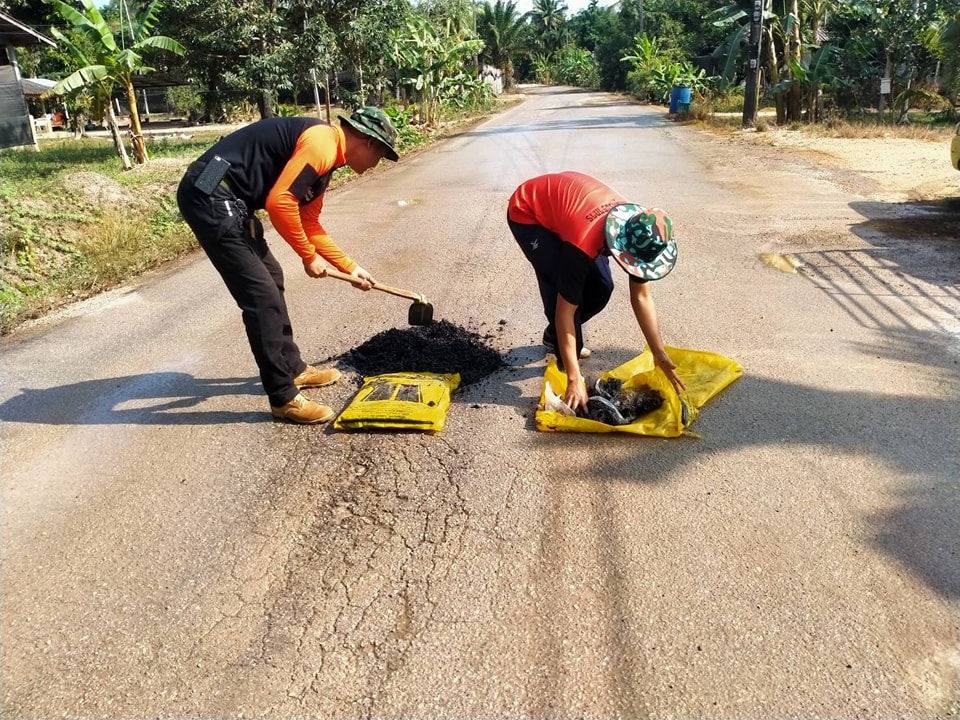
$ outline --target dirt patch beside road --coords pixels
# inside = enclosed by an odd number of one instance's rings
[[[918,202],[960,197],[960,173],[950,165],[949,152],[951,135],[945,132],[942,139],[928,140],[897,137],[894,129],[888,136],[859,138],[830,137],[808,131],[775,128],[761,132],[745,131],[712,135],[716,143],[755,157],[765,164],[772,163],[779,166],[795,164],[816,166],[819,171],[831,174],[834,181],[852,191],[882,202]]]
[[[850,195],[850,206],[866,219],[859,231],[910,240],[940,241],[953,249],[954,256],[960,249],[960,173],[951,166],[949,156],[951,133],[945,131],[941,139],[919,139],[897,136],[894,128],[888,136],[860,138],[830,137],[812,131],[775,128],[761,132],[746,131],[702,133],[700,138],[709,153],[708,165],[717,170],[724,183],[763,197],[782,196],[784,204],[808,200],[792,187],[791,176],[823,179]],[[805,247],[812,242],[807,229],[789,240]]]
[[[820,130],[775,129],[762,132],[683,132],[679,139],[704,159],[705,168],[721,187],[734,191],[739,206],[730,214],[740,226],[735,234],[737,246],[771,269],[806,276],[861,323],[889,334],[891,330],[884,318],[919,318],[910,331],[929,332],[952,343],[960,336],[956,268],[960,266],[960,174],[949,161],[950,132],[932,140],[894,136],[862,138],[825,137]]]

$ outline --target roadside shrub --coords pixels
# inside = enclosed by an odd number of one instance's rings
[[[299,113],[296,106],[282,103],[275,103],[273,106],[273,113],[274,117],[296,117]]]
[[[701,122],[705,122],[713,115],[713,111],[708,100],[702,102],[692,103],[690,109],[684,116],[687,119],[692,119]]]
[[[628,72],[626,81],[627,91],[636,98],[645,102],[654,102],[658,101],[653,69],[645,67]]]
[[[554,76],[559,84],[591,89],[599,87],[600,83],[600,75],[599,66],[593,54],[585,49],[569,45],[564,47],[555,55],[552,63]]]
[[[251,122],[260,118],[260,114],[256,105],[245,99],[226,101],[224,108],[225,122],[232,124],[244,122]]]
[[[726,88],[712,92],[710,96],[710,100],[713,112],[721,113],[738,112],[742,112],[744,100],[744,87],[728,87]]]
[[[191,86],[177,86],[168,88],[165,94],[165,100],[171,114],[187,118],[191,120],[195,120],[203,113],[203,101],[201,95]]]

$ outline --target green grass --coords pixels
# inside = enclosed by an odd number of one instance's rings
[[[20,148],[0,154],[0,250],[3,259],[0,280],[0,331],[6,333],[25,320],[43,314],[67,302],[87,297],[190,251],[197,244],[176,211],[173,192],[186,164],[214,142],[217,137],[150,143],[152,162],[125,173],[109,139],[92,138],[44,140],[39,152]],[[177,158],[178,162],[164,162],[162,158]]]
[[[13,149],[0,154],[0,252],[3,258],[0,279],[0,331],[7,333],[25,320],[36,317],[69,302],[87,297],[192,251],[197,243],[179,216],[173,193],[186,165],[213,144],[220,135],[207,132],[187,138],[147,139],[151,162],[124,172],[110,138],[60,138],[42,141],[39,153],[29,149]]]
[[[110,138],[57,138],[41,141],[40,152],[20,148],[0,152],[0,254],[3,260],[0,275],[0,333],[7,334],[28,319],[38,317],[65,304],[94,295],[197,249],[196,239],[180,217],[175,200],[176,187],[187,165],[217,141],[223,132],[186,127],[170,137],[146,136],[150,162],[124,172]],[[458,130],[455,124],[442,132],[422,130],[401,117],[398,121],[398,148],[402,154]],[[353,175],[347,168],[335,172],[331,188],[348,181]],[[490,113],[460,114],[461,124],[475,123]]]

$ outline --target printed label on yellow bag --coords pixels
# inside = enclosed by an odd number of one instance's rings
[[[597,433],[617,432],[664,437],[676,437],[684,434],[706,402],[742,375],[743,368],[731,359],[709,352],[666,347],[666,351],[677,366],[678,373],[687,389],[680,397],[663,373],[655,365],[652,354],[648,349],[642,354],[601,376],[601,380],[615,379],[621,382],[624,391],[637,390],[646,386],[643,390],[658,393],[664,399],[659,408],[623,425],[613,425],[583,417],[571,416],[547,409],[547,396],[554,393],[562,397],[567,385],[566,375],[552,361],[546,368],[540,402],[535,418],[537,428],[542,431],[592,432]]]
[[[334,421],[334,429],[407,429],[438,432],[443,428],[452,392],[460,384],[460,376],[456,374],[394,373],[363,378],[363,384],[355,397]]]

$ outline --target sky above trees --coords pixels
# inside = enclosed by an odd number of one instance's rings
[[[568,6],[567,15],[568,18],[580,11],[586,8],[589,4],[590,0],[565,0],[565,4]],[[531,10],[533,6],[533,0],[517,0],[517,11],[522,14]],[[617,0],[599,0],[599,6],[609,6]]]

